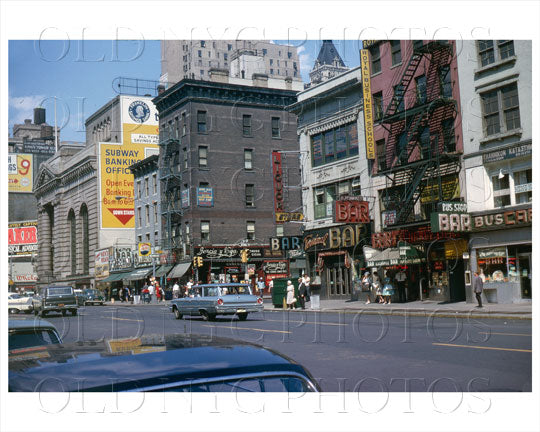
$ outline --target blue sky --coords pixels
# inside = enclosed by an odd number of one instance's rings
[[[33,108],[41,105],[47,109],[47,124],[54,124],[54,97],[57,97],[57,113],[58,125],[62,127],[60,140],[85,141],[84,120],[118,94],[113,88],[113,82],[119,77],[159,80],[161,70],[160,57],[160,41],[82,41],[78,40],[64,41],[50,41],[11,40],[9,44],[9,129],[11,135],[13,125],[23,123],[26,118],[33,119]],[[309,82],[309,73],[318,54],[322,41],[292,41],[288,42],[297,47],[300,61],[302,78],[305,82]],[[359,65],[359,42],[354,40],[346,41],[334,40],[335,45],[347,66],[354,67]],[[280,44],[288,41],[275,41]]]

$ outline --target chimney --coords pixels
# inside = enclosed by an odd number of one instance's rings
[[[228,69],[214,68],[210,68],[209,71],[210,81],[224,83],[228,83],[229,81],[229,73]]]
[[[30,125],[32,124],[32,120],[30,119],[25,119],[24,122],[25,125]]]
[[[36,125],[40,125],[46,122],[46,112],[45,108],[40,107],[36,107],[35,109],[34,107],[34,124]]]
[[[253,74],[252,75],[253,85],[256,87],[268,87],[268,75],[265,74],[255,73]]]

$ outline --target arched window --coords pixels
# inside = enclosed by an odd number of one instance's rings
[[[71,273],[73,275],[75,275],[77,270],[77,256],[76,258],[77,248],[76,224],[75,215],[73,209],[71,209],[68,214],[68,223],[70,231],[70,251]]]
[[[88,210],[86,204],[82,204],[80,211],[81,238],[82,254],[82,273],[86,275],[89,274],[89,235],[88,214]]]

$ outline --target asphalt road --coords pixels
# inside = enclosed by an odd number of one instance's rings
[[[403,391],[471,392],[532,391],[532,355],[531,320],[492,320],[409,317],[352,313],[329,313],[272,311],[250,314],[247,321],[241,322],[235,317],[220,317],[214,322],[205,322],[201,317],[186,317],[177,321],[166,306],[153,305],[140,307],[89,306],[79,309],[79,316],[48,315],[46,319],[55,324],[66,342],[132,337],[144,334],[199,333],[236,338],[260,344],[280,352],[305,366],[320,383],[323,390],[332,392]]]

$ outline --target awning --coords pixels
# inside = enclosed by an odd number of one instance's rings
[[[121,280],[128,277],[127,276],[132,272],[122,272],[118,273],[116,273],[110,274],[107,278],[100,280],[95,281],[98,283],[107,282],[111,282]]]
[[[169,273],[168,277],[171,278],[179,278],[183,276],[188,270],[192,264],[189,262],[186,263],[182,263],[176,264],[172,271]]]
[[[424,259],[419,257],[408,257],[400,256],[400,248],[388,248],[378,253],[376,253],[369,257],[370,258],[366,257],[366,266],[369,267],[389,266],[396,265],[417,264],[424,261]]]
[[[158,277],[164,276],[175,266],[173,265],[163,265],[156,269],[156,271],[155,276]]]
[[[148,275],[152,273],[153,268],[151,267],[143,267],[145,268],[141,268],[133,270],[126,278],[128,280],[136,280],[145,279]]]

